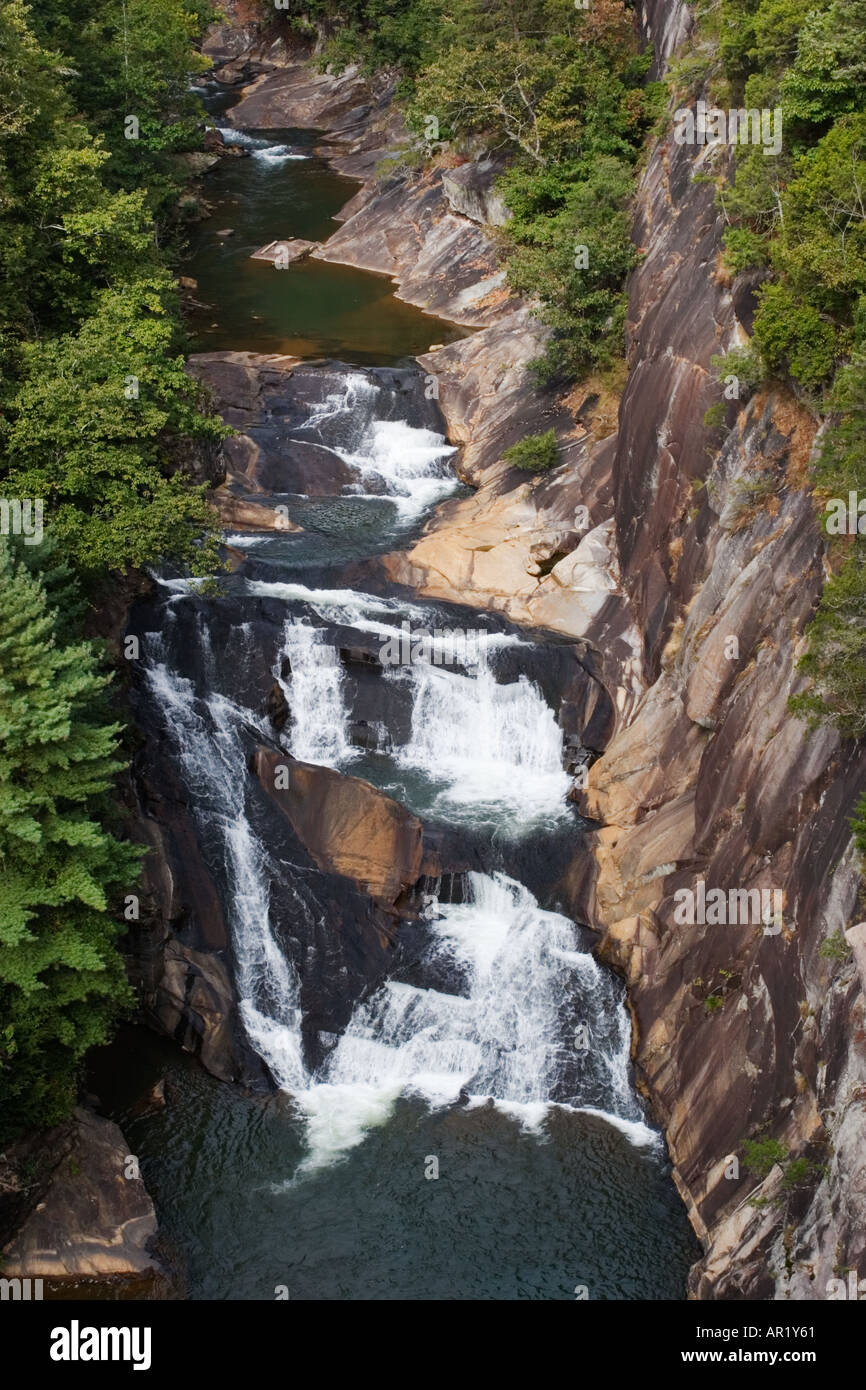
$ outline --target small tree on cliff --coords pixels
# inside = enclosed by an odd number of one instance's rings
[[[42,580],[14,557],[6,540],[0,538],[0,1136],[63,1118],[74,1098],[77,1067],[87,1048],[105,1041],[117,1010],[131,998],[114,942],[119,928],[108,913],[108,894],[136,883],[139,851],[106,833],[96,817],[101,800],[121,765],[114,757],[120,726],[106,723],[100,702],[108,677],[98,673],[92,644],[63,640],[63,620],[49,608]]]

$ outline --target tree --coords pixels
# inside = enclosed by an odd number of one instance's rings
[[[201,488],[192,488],[182,474],[171,472],[165,458],[174,441],[186,440],[187,452],[217,442],[226,432],[218,418],[201,414],[202,390],[184,371],[183,357],[174,355],[176,328],[171,309],[173,287],[166,271],[99,294],[94,311],[78,332],[25,345],[22,351],[22,382],[10,399],[6,444],[6,494],[43,499],[52,529],[80,570],[93,574],[146,564],[160,558],[198,558],[201,568],[213,570],[213,545],[196,553],[195,539],[215,521]]]
[[[119,929],[109,911],[109,894],[135,886],[140,851],[109,836],[97,819],[101,801],[123,763],[116,756],[120,727],[106,722],[100,699],[109,678],[99,673],[90,643],[62,639],[65,620],[49,609],[44,585],[13,553],[7,540],[0,538],[0,1116],[4,1134],[62,1119],[73,1099],[79,1061],[91,1046],[104,1042],[119,1008],[131,1001],[114,943]]]

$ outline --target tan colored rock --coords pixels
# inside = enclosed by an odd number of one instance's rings
[[[423,857],[421,822],[405,808],[369,783],[325,767],[300,763],[270,749],[260,748],[255,755],[255,772],[263,786],[286,817],[320,868],[347,877],[384,907],[392,907],[403,891],[412,886],[421,874]],[[289,768],[289,786],[284,789],[277,786],[277,768]]]
[[[234,1018],[236,1013],[234,988],[227,969],[220,957],[211,952],[198,951],[172,938],[166,944],[163,958],[164,966],[151,1010],[154,1019],[165,1033],[199,1058],[208,1071],[223,1080],[235,1080],[239,1070],[236,1055]]]
[[[147,1248],[158,1230],[154,1207],[141,1178],[127,1178],[129,1146],[117,1124],[79,1107],[75,1113],[77,1132],[70,1153],[61,1162],[46,1195],[3,1252],[3,1277],[84,1278],[144,1274],[159,1269]]]
[[[279,263],[281,267],[285,267],[307,256],[321,244],[317,242],[296,238],[285,240],[274,240],[259,249],[249,257],[253,260]]]
[[[227,491],[217,490],[211,498],[225,527],[244,531],[261,531],[272,530],[285,533],[298,533],[303,531],[302,527],[273,507],[246,499],[239,498]]]

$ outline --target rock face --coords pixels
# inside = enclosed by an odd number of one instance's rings
[[[829,731],[811,733],[787,711],[788,696],[803,687],[795,665],[823,579],[823,547],[803,482],[816,423],[782,394],[731,403],[724,429],[709,429],[702,417],[719,394],[708,359],[743,338],[736,297],[714,275],[722,227],[708,186],[692,183],[696,152],[668,141],[657,148],[642,180],[635,236],[648,254],[632,279],[629,313],[630,374],[622,400],[611,476],[620,582],[642,636],[646,689],[575,796],[581,809],[602,823],[562,887],[602,936],[601,951],[630,982],[638,1078],[666,1130],[678,1185],[707,1252],[690,1276],[696,1298],[822,1298],[839,1268],[863,1265],[866,1194],[863,1178],[864,994],[854,955],[821,947],[855,921],[860,880],[847,821],[866,776],[861,757]],[[682,922],[682,889],[698,895],[701,883],[736,898],[736,923]],[[761,1184],[745,1165],[745,1140],[775,1137],[799,1170],[777,1165]],[[779,920],[746,903],[751,889],[782,905]],[[680,32],[683,7],[671,7],[663,32]]]
[[[262,747],[255,753],[255,774],[300,837],[319,867],[347,878],[382,907],[393,909],[399,897],[416,883],[422,872],[422,827],[419,820],[391,798],[361,779],[347,776],[326,767],[304,764]],[[288,767],[289,786],[282,789],[277,779],[277,769]]]
[[[509,214],[503,199],[494,189],[493,185],[504,169],[504,161],[500,159],[486,158],[476,161],[471,161],[443,173],[443,192],[453,210],[479,223],[501,226],[507,222]]]
[[[159,1267],[148,1249],[158,1229],[153,1205],[140,1177],[125,1177],[130,1170],[128,1145],[117,1125],[81,1107],[75,1111],[72,1144],[56,1170],[48,1192],[3,1252],[3,1277],[83,1278],[140,1275],[157,1271]]]

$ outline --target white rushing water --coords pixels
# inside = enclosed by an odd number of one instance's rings
[[[455,490],[458,482],[448,462],[456,452],[441,433],[413,425],[404,420],[377,419],[375,411],[381,387],[360,372],[349,372],[340,388],[331,393],[311,410],[305,429],[314,434],[356,472],[359,479],[354,491],[361,495],[388,496],[404,519],[413,518],[428,510]]]
[[[309,1073],[303,1061],[299,980],[271,930],[270,881],[292,896],[300,918],[316,909],[272,858],[246,817],[246,728],[268,734],[261,717],[218,692],[220,661],[201,622],[198,631],[208,695],[197,696],[192,682],[172,670],[173,607],[186,596],[175,588],[162,632],[148,635],[147,681],[173,741],[200,832],[220,845],[227,878],[227,916],[232,934],[241,1015],[250,1040],[282,1088],[293,1093],[308,1125],[307,1170],[330,1162],[362,1140],[370,1128],[386,1120],[400,1094],[419,1094],[432,1106],[491,1099],[521,1123],[539,1126],[553,1101],[607,1115],[636,1143],[654,1142],[628,1081],[629,1022],[613,980],[579,944],[575,925],[561,914],[542,910],[528,889],[503,874],[468,874],[465,903],[430,903],[427,967],[449,978],[449,992],[390,980],[359,1006],[317,1075]],[[310,754],[337,756],[342,746],[341,669],[317,627],[290,623],[295,704],[303,692],[312,718],[296,732]],[[463,728],[464,757],[482,734],[463,721],[466,709],[424,675],[420,703],[433,701],[445,729]],[[507,755],[513,728],[505,722],[475,757],[484,768]],[[526,746],[543,766],[552,746],[544,727]],[[576,1072],[576,1024],[588,1029],[582,1066]],[[514,718],[523,718],[527,692],[517,686]],[[419,735],[411,756],[423,760],[423,735]],[[237,633],[242,652],[249,633],[244,627]]]
[[[430,630],[434,635],[417,660],[411,658],[418,645],[407,639],[395,618],[396,601],[374,598],[348,590],[308,589],[301,585],[250,581],[250,592],[305,602],[326,622],[345,624],[380,639],[380,657],[402,652],[407,662],[383,669],[384,680],[406,682],[411,686],[412,712],[410,741],[394,751],[396,766],[418,772],[435,790],[434,809],[452,818],[474,820],[483,815],[525,829],[541,821],[552,822],[566,815],[566,795],[572,782],[562,765],[562,732],[538,687],[524,677],[509,683],[497,683],[488,661],[497,648],[524,645],[514,634],[438,630],[438,620],[421,606],[400,607],[400,614],[410,613],[410,631]],[[275,672],[279,679],[283,658],[288,657],[292,675],[281,681],[293,715],[288,737],[290,750],[299,759],[345,769],[359,755],[348,739],[349,716],[344,675],[337,650],[325,629],[289,620]],[[442,647],[454,663],[467,660],[465,673],[436,664]]]
[[[172,628],[170,613],[166,612],[164,633],[150,633],[146,679],[175,744],[179,765],[192,796],[193,810],[200,832],[222,844],[229,891],[228,917],[232,932],[235,960],[235,979],[241,1015],[252,1044],[271,1068],[279,1085],[288,1089],[305,1083],[306,1074],[301,1054],[299,984],[293,964],[285,958],[270,929],[268,886],[276,871],[261,840],[255,835],[245,814],[246,754],[242,738],[243,726],[263,728],[255,713],[216,693],[199,702],[191,682],[171,670],[166,639]],[[205,670],[213,663],[213,654],[205,648]]]
[[[297,1099],[309,1122],[310,1151],[303,1167],[319,1167],[362,1140],[369,1129],[383,1122],[400,1094],[418,1094],[433,1107],[463,1101],[475,1105],[491,1099],[524,1124],[538,1129],[556,1095],[557,1101],[581,1109],[579,1094],[560,1094],[566,1067],[575,1065],[575,1047],[584,1045],[567,1016],[574,998],[589,1029],[588,1050],[579,1054],[592,1073],[589,1088],[605,1105],[584,1107],[602,1115],[612,1114],[635,1144],[655,1143],[654,1133],[644,1124],[628,1078],[630,1023],[610,979],[590,954],[579,949],[574,924],[558,913],[543,911],[527,888],[504,875],[469,874],[465,904],[433,904],[429,962],[456,965],[465,983],[460,994],[389,981],[357,1009],[321,1073]]]
[[[268,164],[280,164],[290,160],[307,160],[312,157],[310,153],[294,150],[288,145],[271,141],[266,137],[254,136],[230,126],[213,126],[223,138],[224,144],[249,150],[252,157]]]

